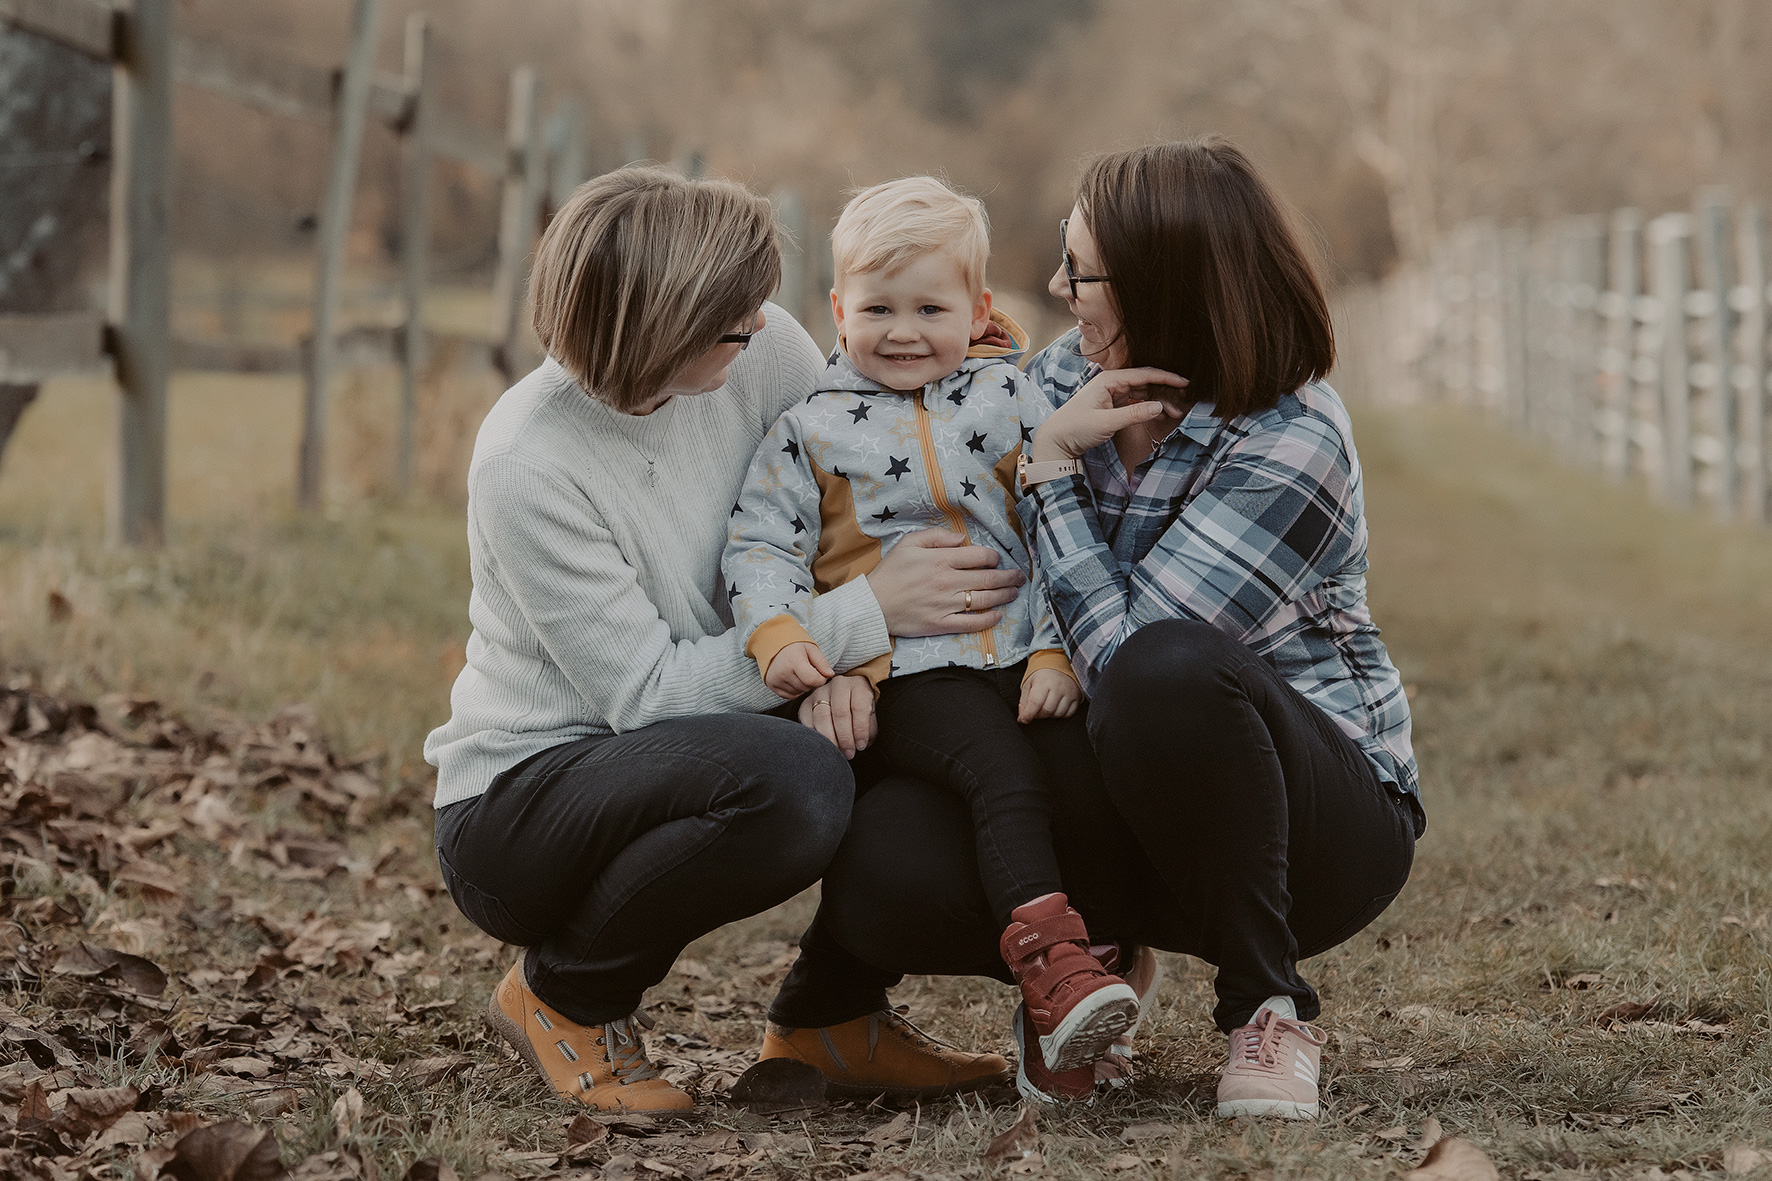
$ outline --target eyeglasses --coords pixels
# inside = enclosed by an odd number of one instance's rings
[[[749,343],[758,330],[756,326],[756,315],[752,316],[750,329],[742,332],[736,331],[723,334],[719,337],[717,343],[722,344],[737,344],[741,346],[741,351],[747,348]]]
[[[1077,285],[1081,283],[1099,283],[1111,281],[1108,276],[1083,276],[1075,273],[1072,258],[1066,244],[1066,232],[1068,224],[1068,218],[1060,220],[1061,249],[1064,271],[1070,287],[1071,295],[1073,300],[1078,298]]]

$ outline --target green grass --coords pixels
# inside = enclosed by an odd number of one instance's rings
[[[1430,827],[1405,894],[1370,930],[1304,966],[1325,997],[1327,1115],[1317,1125],[1218,1124],[1209,1113],[1222,1040],[1209,1025],[1211,969],[1171,956],[1137,1088],[1092,1108],[1045,1118],[1044,1177],[1096,1177],[1117,1153],[1140,1158],[1126,1176],[1390,1177],[1415,1160],[1407,1147],[1427,1117],[1483,1146],[1511,1177],[1636,1176],[1651,1167],[1720,1175],[1723,1148],[1743,1140],[1772,1150],[1772,762],[1772,537],[1655,507],[1635,491],[1556,467],[1536,448],[1460,412],[1426,408],[1357,413],[1371,524],[1373,609],[1412,694]],[[79,694],[152,693],[182,711],[264,714],[286,701],[309,701],[341,748],[388,754],[388,780],[423,788],[416,743],[443,715],[465,635],[465,557],[458,509],[349,500],[328,520],[295,523],[242,465],[236,512],[186,508],[162,554],[104,550],[92,502],[19,479],[58,461],[46,449],[0,472],[0,667]],[[335,883],[280,883],[268,901],[294,917],[310,910],[394,920],[396,950],[425,949],[429,967],[397,987],[401,1000],[457,999],[419,1021],[390,1021],[385,983],[367,976],[306,976],[286,996],[348,1017],[340,1049],[390,1064],[461,1051],[483,1065],[426,1092],[395,1082],[358,1082],[373,1114],[350,1140],[394,1177],[417,1156],[440,1152],[462,1172],[539,1170],[508,1153],[562,1148],[569,1112],[482,1035],[477,1015],[508,954],[468,928],[443,899],[363,891]],[[741,1174],[824,1179],[867,1168],[982,1177],[982,1146],[1015,1115],[1010,1093],[923,1105],[915,1142],[867,1149],[845,1144],[893,1114],[851,1107],[776,1125],[714,1103],[672,1137],[615,1140],[609,1151],[690,1165],[702,1152],[685,1139],[721,1128],[775,1134]],[[746,952],[762,940],[792,940],[811,910],[808,897],[706,937],[688,953],[711,977],[675,973],[652,993],[662,1033],[694,1034],[733,1052],[756,1046],[769,987]],[[1005,1049],[1013,993],[987,981],[911,978],[894,996],[935,1033],[971,1047]],[[244,928],[208,941],[175,924],[149,953],[173,972],[250,964],[259,938]],[[299,1110],[273,1120],[289,1159],[341,1145],[329,1108],[346,1081],[317,1076]],[[422,807],[344,836],[365,851],[396,842],[389,873],[434,882]],[[199,842],[182,842],[209,891],[247,898],[266,887]],[[159,1068],[190,1105],[209,1112],[242,1109],[175,1070]],[[1596,1017],[1621,1001],[1653,1005],[1652,1020],[1607,1028]],[[61,983],[13,1002],[29,1015],[74,1000]],[[1125,1144],[1123,1128],[1155,1119],[1175,1132]],[[698,995],[739,1002],[717,1020],[688,1004]],[[194,1021],[211,1001],[187,993],[178,1020]],[[72,617],[51,623],[49,592],[69,599]],[[148,913],[125,900],[110,917]]]

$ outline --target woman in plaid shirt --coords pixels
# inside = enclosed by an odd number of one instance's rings
[[[1423,827],[1406,698],[1366,606],[1367,538],[1360,467],[1346,410],[1323,379],[1335,359],[1327,301],[1275,195],[1233,144],[1211,137],[1108,155],[1090,165],[1061,234],[1064,258],[1049,287],[1075,313],[1079,326],[1035,357],[1028,370],[1058,408],[1031,439],[1020,511],[1072,661],[1087,692],[1093,749],[1052,768],[1054,827],[1067,892],[1117,943],[1100,954],[1146,992],[1154,981],[1154,946],[1217,964],[1215,1021],[1230,1039],[1218,1114],[1314,1118],[1321,1045],[1317,996],[1296,965],[1358,933],[1402,890]],[[927,785],[891,778],[859,798],[842,853],[827,873],[823,908],[778,1008],[826,962],[849,959],[902,971],[967,973],[989,964],[990,919],[977,888],[963,815]],[[1032,1098],[1087,1098],[1099,1081],[1124,1082],[1122,1060],[1058,1074],[1047,1070],[1023,1045],[1020,1086]]]

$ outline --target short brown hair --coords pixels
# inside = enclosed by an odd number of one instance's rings
[[[763,302],[779,283],[781,268],[777,224],[768,201],[736,183],[719,179],[690,179],[663,167],[633,167],[615,171],[581,184],[550,223],[539,244],[532,280],[535,331],[544,348],[594,397],[624,412],[651,401],[685,365],[698,358]]]
[[[1105,155],[1090,162],[1079,185],[1078,206],[1096,242],[1122,322],[1129,365],[1168,369],[1190,380],[1184,396],[1191,401],[1211,401],[1223,419],[1272,407],[1282,396],[1328,373],[1334,362],[1333,331],[1324,291],[1281,202],[1245,155],[1226,138],[1210,135]]]

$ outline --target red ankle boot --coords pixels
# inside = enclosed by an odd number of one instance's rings
[[[1015,909],[1001,941],[1001,953],[1020,987],[1028,1023],[1039,1040],[1045,1068],[1056,1074],[1092,1064],[1106,1053],[1116,1038],[1132,1026],[1139,1013],[1138,995],[1124,980],[1107,972],[1089,950],[1089,936],[1081,916],[1069,906],[1065,895],[1055,893]]]

